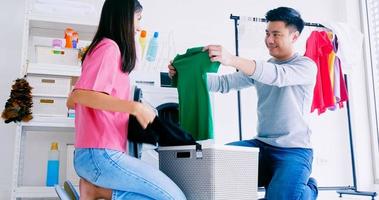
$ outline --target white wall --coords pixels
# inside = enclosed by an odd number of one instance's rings
[[[371,147],[371,130],[369,121],[369,115],[368,111],[369,107],[368,92],[366,76],[366,67],[362,57],[361,64],[357,66],[354,66],[356,70],[351,73],[350,90],[352,109],[352,126],[354,134],[353,137],[355,149],[357,173],[357,182],[359,190],[373,190],[375,186],[373,185],[374,181],[373,165]],[[359,1],[346,1],[348,2],[346,7],[348,15],[346,15],[346,22],[362,30],[363,33],[363,26],[359,17],[367,15],[364,13],[356,12],[360,7],[361,5]],[[376,188],[378,192],[378,185],[376,185]],[[363,53],[369,53],[364,51],[363,51]]]
[[[1,111],[3,110],[5,103],[9,96],[10,92],[10,88],[13,83],[12,81],[19,76],[20,72],[21,54],[21,46],[24,16],[24,1],[17,0],[17,1],[0,0],[0,27],[2,27],[0,31],[1,44],[0,47],[0,70],[1,74],[0,83],[0,99]],[[15,129],[15,124],[4,124],[2,120],[0,123],[0,151],[2,155],[2,161],[0,167],[0,199],[3,200],[10,199],[11,179],[13,159],[13,153]]]
[[[232,21],[228,18],[231,13],[238,15],[259,16],[263,17],[266,11],[277,6],[291,6],[299,10],[306,21],[329,21],[349,22],[359,27],[359,1],[345,1],[341,0],[333,1],[322,0],[318,1],[307,1],[295,0],[278,2],[274,0],[263,1],[255,0],[189,0],[185,1],[171,0],[163,0],[157,1],[141,0],[144,7],[144,25],[150,29],[165,32],[170,32],[174,35],[176,51],[181,54],[188,47],[217,43],[222,44],[230,51],[234,52],[234,35]],[[19,76],[20,66],[22,32],[24,16],[24,0],[12,1],[0,0],[0,36],[3,40],[0,47],[0,67],[1,73],[0,86],[0,105],[4,105],[8,97],[12,81]],[[357,159],[358,183],[364,189],[372,187],[372,169],[370,147],[369,127],[367,113],[366,87],[363,67],[357,67],[350,81],[355,83],[351,85],[353,120],[355,133],[356,155]],[[0,151],[3,155],[4,162],[0,166],[0,199],[9,199],[13,157],[13,149],[15,125],[7,125],[0,123],[1,136]],[[215,107],[222,108],[215,111],[215,122],[226,125],[221,128],[215,128],[216,132],[222,133],[224,141],[232,141],[237,139],[236,135],[237,127],[236,121],[237,117],[236,106],[229,106],[237,103],[232,94],[226,95],[216,95]],[[223,73],[230,72],[231,68],[221,68]]]

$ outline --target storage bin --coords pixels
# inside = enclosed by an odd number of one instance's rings
[[[211,145],[203,146],[201,151],[197,151],[195,146],[190,145],[188,146],[162,147],[158,148],[159,156],[159,169],[168,176],[182,189],[188,200],[229,200],[233,199],[244,200],[248,200],[257,199],[258,195],[258,165],[259,149],[257,148],[231,146],[227,145]]]
[[[79,50],[78,49],[70,48],[62,48],[58,50],[53,49],[52,47],[42,46],[36,46],[36,62],[39,63],[55,64],[60,65],[72,65],[76,66],[81,64],[80,63],[78,57]]]
[[[70,91],[71,87],[71,77],[58,76],[40,75],[29,74],[27,78],[28,81],[31,87],[33,87],[32,91],[32,95],[37,96],[52,96],[67,97]]]
[[[49,97],[37,96],[33,96],[33,103],[32,112],[33,116],[50,117],[62,117],[67,118],[67,114],[66,99],[68,98],[60,97]]]

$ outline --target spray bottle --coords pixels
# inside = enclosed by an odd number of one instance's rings
[[[77,48],[77,47],[79,40],[79,36],[78,32],[74,31],[72,34],[72,48]]]
[[[69,27],[70,28],[66,28],[64,33],[64,37],[66,41],[65,46],[65,48],[73,48],[72,42],[73,38],[73,35],[74,29]]]

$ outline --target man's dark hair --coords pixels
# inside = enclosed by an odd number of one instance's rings
[[[268,22],[273,21],[282,21],[286,24],[287,28],[289,26],[296,28],[295,29],[301,33],[304,27],[304,21],[303,21],[299,12],[292,8],[286,7],[278,7],[267,12],[265,17]]]

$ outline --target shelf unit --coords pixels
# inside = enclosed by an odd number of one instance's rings
[[[72,27],[78,32],[80,33],[80,39],[87,40],[91,40],[94,34],[97,29],[97,24],[98,24],[97,20],[90,19],[84,18],[72,18],[62,17],[50,16],[46,17],[46,15],[42,15],[30,14],[28,17],[29,25],[31,33],[36,36],[48,36],[52,37],[61,38],[63,34],[64,29],[68,27]]]
[[[50,38],[63,38],[65,28],[71,27],[78,32],[81,41],[90,41],[97,29],[99,15],[103,0],[81,0],[76,2],[91,3],[95,9],[96,15],[92,15],[87,17],[78,16],[63,16],[39,13],[35,13],[33,9],[36,0],[26,0],[26,4],[21,62],[22,63],[20,75],[23,76],[28,74],[72,77],[76,77],[80,76],[81,70],[80,66],[74,66],[53,64],[39,63],[34,60],[32,53],[34,45],[32,41],[34,37]],[[33,186],[23,185],[24,174],[23,167],[24,167],[26,135],[41,132],[74,133],[74,119],[62,117],[43,116],[35,116],[32,120],[26,123],[22,122],[17,125],[15,138],[12,179],[12,188],[11,199],[13,200],[25,198],[30,199],[58,198],[53,187],[47,187],[40,185]]]
[[[17,187],[14,192],[16,197],[21,198],[50,198],[57,197],[57,196],[53,187]]]
[[[80,76],[81,71],[81,67],[79,66],[59,65],[52,64],[38,63],[29,63],[27,73],[30,74],[43,74],[54,75],[69,76],[73,76],[75,77]]]

